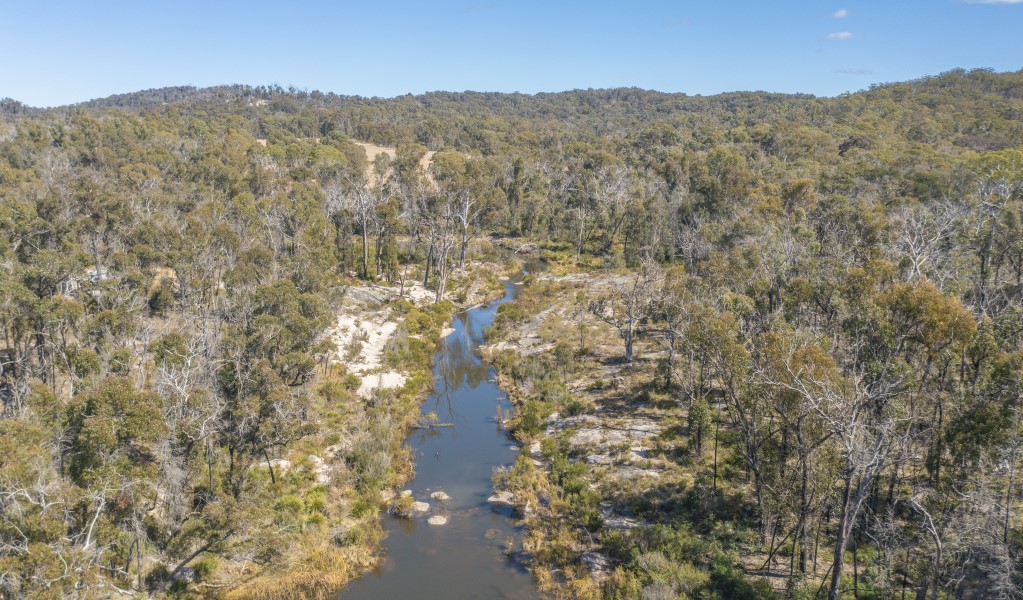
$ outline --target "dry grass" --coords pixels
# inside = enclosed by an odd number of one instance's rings
[[[336,547],[322,536],[308,535],[298,544],[297,557],[287,569],[258,577],[227,593],[225,597],[234,600],[281,600],[299,597],[317,599],[333,598],[348,581],[375,563],[373,557],[357,550]]]
[[[354,142],[365,150],[369,164],[367,168],[367,175],[372,186],[377,184],[376,177],[372,169],[372,164],[380,154],[386,154],[392,161],[396,156],[396,147],[382,146],[366,142],[358,142]],[[429,168],[435,153],[434,151],[428,151],[420,161],[420,166],[424,172],[429,173]]]
[[[147,294],[150,295],[154,294],[159,287],[166,281],[176,286],[178,280],[176,272],[174,269],[167,267],[156,267],[153,271],[153,277],[147,290]]]

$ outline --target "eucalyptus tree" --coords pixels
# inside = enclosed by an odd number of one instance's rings
[[[654,300],[663,281],[663,272],[653,261],[647,261],[641,270],[627,277],[626,281],[614,281],[605,289],[593,293],[588,305],[589,312],[602,321],[614,328],[624,344],[624,360],[628,363],[633,362],[635,342],[640,332],[640,324],[651,315],[655,307]]]

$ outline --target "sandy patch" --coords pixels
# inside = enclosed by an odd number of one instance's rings
[[[338,362],[344,363],[350,373],[361,375],[381,366],[385,345],[397,329],[397,322],[386,321],[382,313],[364,313],[360,315],[348,314],[340,314],[336,327],[332,330],[331,335],[339,351]]]
[[[407,283],[404,290],[404,297],[410,300],[417,305],[421,305],[432,304],[436,297],[436,293],[426,288],[420,283],[416,282],[411,284]],[[399,288],[391,288],[396,296],[400,290]]]
[[[388,372],[377,372],[383,366],[383,356],[386,345],[399,326],[396,322],[386,320],[387,311],[354,313],[346,312],[339,315],[337,325],[329,332],[338,349],[338,354],[334,362],[344,364],[349,372],[360,377],[362,382],[358,390],[360,396],[369,397],[376,388],[391,388],[403,386],[407,378],[404,374],[392,371]]]
[[[362,383],[358,390],[358,394],[363,397],[370,397],[375,389],[383,389],[398,388],[404,385],[407,380],[407,375],[393,371],[390,371],[362,376]]]
[[[407,281],[404,287],[404,291],[398,286],[368,285],[348,288],[346,303],[354,305],[379,304],[401,297],[412,302],[418,306],[432,304],[435,300],[436,294],[416,281]]]
[[[397,371],[382,371],[385,347],[398,329],[399,323],[390,319],[392,312],[388,309],[374,309],[370,308],[400,297],[401,288],[394,286],[374,286],[349,287],[344,306],[334,327],[327,331],[339,350],[332,362],[345,365],[348,372],[361,378],[362,382],[358,390],[359,396],[370,397],[374,389],[402,387],[407,380],[407,374]],[[417,282],[406,283],[403,297],[420,306],[432,303],[435,297],[434,293]]]
[[[373,163],[379,155],[384,154],[388,156],[392,160],[396,158],[396,147],[381,146],[366,142],[352,142],[362,147],[365,150],[369,164],[367,171],[367,175],[370,185],[375,186],[377,183],[375,174],[372,168]],[[429,167],[432,162],[435,151],[428,151],[420,161],[420,166],[425,173],[429,174]]]
[[[380,154],[385,154],[393,160],[396,156],[396,147],[390,147],[380,146],[366,142],[354,142],[365,150],[368,159],[371,164]]]

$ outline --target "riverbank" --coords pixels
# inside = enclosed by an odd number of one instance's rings
[[[760,556],[749,529],[716,526],[713,517],[716,510],[743,511],[743,485],[735,470],[736,460],[715,445],[715,414],[725,420],[723,407],[693,405],[668,384],[662,368],[667,347],[652,334],[635,340],[634,361],[624,362],[622,337],[594,313],[592,301],[626,285],[633,273],[611,269],[580,269],[568,258],[543,275],[529,278],[517,302],[500,310],[483,353],[494,363],[502,389],[506,389],[515,407],[507,422],[525,451],[512,467],[495,477],[529,532],[523,546],[541,590],[555,598],[677,597],[705,590],[729,591],[724,597],[768,597],[773,593],[767,581],[749,578],[738,556]]]
[[[251,476],[259,480],[271,478],[282,499],[270,508],[279,516],[275,519],[284,527],[301,530],[302,536],[274,551],[285,558],[286,569],[263,572],[255,562],[219,565],[217,581],[207,582],[212,586],[223,586],[224,597],[265,599],[294,597],[299,590],[306,597],[328,598],[346,583],[379,565],[381,542],[385,535],[382,519],[388,509],[387,498],[414,475],[414,457],[404,443],[405,437],[420,421],[420,404],[433,387],[433,357],[456,313],[496,296],[504,289],[500,276],[514,265],[476,259],[450,277],[449,300],[434,304],[434,293],[413,282],[405,286],[356,285],[347,289],[335,323],[324,335],[321,346],[331,349],[316,371],[312,407],[320,425],[315,433],[295,442],[287,452],[253,468]]]
[[[359,578],[341,592],[341,598],[380,599],[411,597],[424,600],[469,597],[535,598],[533,580],[506,552],[518,548],[521,532],[508,519],[508,508],[488,501],[492,491],[491,477],[494,466],[511,465],[520,451],[507,437],[507,433],[494,419],[510,409],[506,397],[494,382],[494,371],[476,352],[498,308],[514,299],[520,288],[515,277],[503,284],[504,297],[473,309],[458,311],[433,360],[434,387],[420,409],[421,426],[410,433],[405,442],[415,461],[415,476],[399,489],[387,492],[393,517],[383,519],[386,534],[384,558],[371,573]]]

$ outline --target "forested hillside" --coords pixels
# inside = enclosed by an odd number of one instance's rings
[[[520,302],[502,306],[493,336],[501,340],[544,318],[537,348],[494,353],[520,409],[511,422],[522,441],[543,447],[494,479],[531,501],[522,513],[537,542],[528,560],[548,593],[569,597],[1021,597],[1023,528],[1023,73],[955,72],[834,98],[752,93],[699,97],[625,89],[539,94],[443,93],[376,99],[243,86],[152,90],[46,110],[0,101],[0,398],[0,594],[4,597],[104,597],[124,594],[271,597],[329,593],[371,565],[379,536],[380,491],[400,484],[410,468],[400,444],[427,384],[432,343],[454,307],[481,293],[479,260],[504,261],[502,248],[544,256],[553,270],[530,281]],[[413,371],[404,387],[363,396],[348,367],[361,349],[337,346],[331,330],[352,290],[371,284],[401,290],[426,285],[430,296],[378,305],[401,324],[382,361]],[[661,464],[660,484],[603,480],[603,465],[569,442],[581,426],[565,417],[604,419],[608,403],[655,408],[645,457]],[[396,147],[370,164],[360,142]],[[607,507],[631,518],[629,527],[615,526]]]

